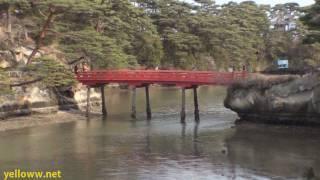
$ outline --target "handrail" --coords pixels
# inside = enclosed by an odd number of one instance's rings
[[[209,85],[218,84],[225,85],[234,83],[236,81],[247,78],[248,74],[247,72],[221,72],[199,71],[188,71],[176,70],[178,71],[170,70],[94,70],[96,71],[80,72],[77,73],[77,78],[81,83],[86,84],[95,84],[118,83],[125,83],[129,84],[133,83],[162,84],[172,84],[205,85]]]

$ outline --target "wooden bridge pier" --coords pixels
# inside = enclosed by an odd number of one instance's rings
[[[199,107],[198,101],[198,97],[197,90],[198,86],[193,86],[191,87],[182,87],[181,96],[181,101],[182,99],[181,106],[181,114],[180,112],[181,119],[181,123],[184,124],[186,123],[186,110],[185,106],[186,102],[186,93],[185,93],[187,89],[193,89],[194,101],[194,110],[195,122],[198,123],[200,122]]]
[[[181,97],[182,102],[181,103],[181,115],[180,113],[181,119],[181,123],[183,124],[187,123],[185,122],[186,116],[185,106],[186,100],[185,101],[186,92],[185,94],[186,89],[187,88],[183,87],[181,93],[182,96]]]
[[[107,111],[106,99],[105,92],[105,84],[101,85],[100,84],[101,100],[101,105],[103,117],[107,117],[108,114]],[[92,88],[91,86],[87,86],[87,94],[86,115],[88,117],[90,116],[91,108],[91,101],[90,103],[91,95],[91,88]],[[95,87],[97,87],[96,85]]]
[[[240,80],[246,79],[249,75],[246,71],[236,72],[223,72],[201,71],[165,70],[96,70],[80,72],[76,73],[76,77],[82,84],[87,85],[87,116],[89,116],[90,110],[90,88],[95,87],[101,87],[102,105],[102,112],[105,117],[107,115],[106,96],[105,98],[104,85],[101,84],[118,83],[124,83],[133,86],[132,91],[132,111],[131,116],[136,119],[136,88],[145,88],[146,102],[146,109],[147,119],[150,120],[152,116],[150,103],[149,84],[170,85],[175,85],[182,88],[181,113],[181,123],[185,123],[186,115],[185,105],[186,101],[185,92],[188,89],[193,89],[194,99],[194,112],[195,120],[198,124],[200,120],[198,98],[197,90],[198,86],[207,85],[221,85],[228,86]]]
[[[194,86],[190,87],[182,87],[181,96],[181,114],[180,112],[181,118],[181,123],[184,124],[186,123],[186,90],[191,89],[193,89],[194,101],[194,110],[195,122],[198,123],[200,122],[199,108],[197,90],[198,86]],[[135,85],[131,86],[132,95],[131,104],[131,117],[136,120],[136,89],[144,87],[145,88],[146,102],[146,109],[147,119],[151,121],[152,115],[150,101],[149,87],[149,84],[148,84],[137,86]],[[107,117],[108,113],[107,108],[105,90],[105,84],[101,85],[100,84],[101,98],[101,108],[103,116],[103,117]],[[88,117],[90,116],[91,106],[90,100],[91,90],[92,86],[87,86],[87,99],[86,116]]]
[[[87,101],[86,112],[86,116],[89,117],[90,113],[90,94],[91,90],[90,86],[87,86]]]
[[[131,117],[134,119],[136,119],[136,89],[139,88],[143,88],[143,87],[145,88],[146,102],[146,111],[147,119],[150,120],[151,120],[152,116],[150,101],[149,86],[149,84],[145,84],[143,85],[132,85],[132,92],[131,109]]]
[[[146,101],[146,107],[147,119],[150,120],[151,120],[152,116],[151,111],[150,101],[149,92],[149,85],[146,85],[145,87]]]
[[[101,85],[100,89],[101,91],[101,104],[103,117],[107,117],[108,114],[107,111],[106,99],[105,92],[105,85]]]
[[[136,88],[134,85],[131,89],[132,93],[131,108],[131,118],[136,119]]]
[[[197,86],[193,86],[194,102],[194,108],[195,122],[198,123],[200,122],[199,109],[198,101],[197,88],[198,88]]]

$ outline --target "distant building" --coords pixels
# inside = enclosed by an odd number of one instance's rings
[[[288,3],[284,4],[279,4],[277,5],[272,8],[270,13],[269,16],[271,23],[270,28],[273,29],[281,31],[293,31],[297,30],[298,26],[297,23],[299,20],[299,18],[302,14],[297,3]]]
[[[289,61],[287,60],[279,60],[281,59],[277,60],[277,63],[278,69],[288,69],[289,67]]]
[[[289,22],[286,27],[286,31],[290,31],[295,30],[297,29],[297,25],[296,22]]]

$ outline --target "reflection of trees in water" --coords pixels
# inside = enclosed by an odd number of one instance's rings
[[[152,123],[150,123],[146,129],[145,142],[145,147],[143,151],[141,152],[148,154],[156,154],[160,156],[164,155],[162,156],[173,155],[175,158],[178,152],[179,153],[185,155],[199,156],[201,155],[201,151],[198,146],[199,143],[198,138],[198,133],[199,125],[195,125],[193,129],[193,133],[191,137],[189,134],[185,134],[187,133],[187,125],[183,124],[181,124],[181,137],[173,135],[172,137],[169,137],[165,135],[161,136],[158,135],[154,136],[152,134]]]
[[[207,142],[203,138],[203,136],[211,135],[211,131],[209,134],[200,134],[200,125],[198,124],[188,126],[183,124],[181,126],[181,136],[174,135],[171,137],[164,134],[159,136],[159,134],[153,134],[152,127],[148,127],[149,130],[146,129],[145,142],[145,146],[139,154],[140,158],[142,158],[145,164],[147,162],[150,168],[156,170],[166,164],[174,163],[173,166],[176,167],[195,168],[192,170],[203,170],[208,172],[208,169],[212,171],[212,174],[222,174],[230,179],[234,176],[231,174],[230,167],[223,165],[228,162],[227,157],[227,151],[225,145],[225,134],[223,133],[219,135],[213,144],[209,144],[212,142]]]
[[[99,145],[89,147],[88,151],[97,153],[84,157],[95,159],[99,158],[106,159],[112,158],[107,162],[113,166],[108,168],[123,168],[124,166],[132,170],[138,171],[141,166],[156,170],[164,166],[171,165],[175,167],[193,167],[200,170],[202,169],[206,170],[211,169],[214,174],[224,174],[230,179],[235,179],[240,176],[244,175],[250,177],[255,174],[265,176],[276,176],[290,178],[301,178],[311,174],[318,175],[320,165],[319,138],[320,132],[309,132],[309,130],[304,130],[292,128],[278,128],[270,126],[260,126],[255,127],[245,126],[239,126],[233,129],[217,131],[207,131],[199,125],[181,125],[181,135],[162,133],[157,132],[158,125],[150,121],[141,130],[140,121],[132,121],[131,127],[137,127],[144,133],[136,132],[138,136],[124,136],[125,139],[111,136],[107,136],[99,138],[94,142]],[[116,124],[106,120],[109,132],[118,128]],[[102,147],[112,151],[99,151],[93,150],[98,147]],[[120,144],[116,144],[116,140],[121,140]],[[88,124],[89,129],[95,124]]]
[[[215,168],[216,165],[222,166],[229,179],[235,179],[240,176],[247,175],[268,176],[277,177],[294,178],[311,177],[318,174],[320,167],[320,148],[319,137],[320,133],[309,133],[305,130],[298,133],[294,130],[289,128],[279,128],[278,130],[274,127],[257,127],[253,128],[249,127],[238,127],[226,134],[222,132],[220,133],[205,132],[199,134],[199,124],[192,127],[192,134],[188,133],[187,125],[181,125],[181,135],[180,139],[175,137],[171,138],[160,136],[151,137],[149,132],[146,138],[146,144],[145,153],[156,154],[157,157],[149,156],[149,160],[153,159],[151,165],[156,167],[164,159],[177,160],[177,163],[183,162],[189,158],[195,158],[199,160],[203,163],[210,163]]]
[[[147,121],[148,125],[146,137],[146,148],[145,152],[149,154],[151,153],[151,147],[150,134],[151,128],[150,121]]]
[[[193,131],[192,148],[192,154],[197,157],[198,156],[202,155],[201,154],[199,150],[198,143],[198,135],[199,123],[196,123],[194,126]],[[186,136],[186,129],[187,125],[185,124],[181,124],[182,127],[181,130],[182,144],[186,144],[187,143]]]
[[[320,133],[316,132],[309,132],[309,130],[302,128],[296,128],[292,127],[288,128],[284,127],[275,127],[271,126],[267,127],[263,126],[251,127],[241,126],[236,128],[234,136],[227,140],[227,149],[229,150],[228,157],[231,164],[236,164],[245,169],[253,170],[259,172],[263,172],[268,175],[292,178],[301,178],[304,173],[311,167],[314,169],[314,172],[319,172],[320,168],[320,154],[319,150],[320,146]]]

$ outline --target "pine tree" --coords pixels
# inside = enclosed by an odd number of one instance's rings
[[[303,18],[302,16],[302,20],[309,28],[309,34],[307,38],[305,40],[306,43],[311,43],[320,42],[320,1],[318,0],[316,0],[316,2],[315,4],[311,6],[306,8],[306,14]]]

